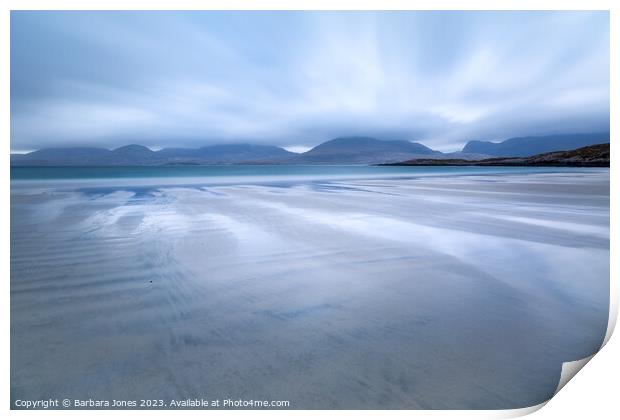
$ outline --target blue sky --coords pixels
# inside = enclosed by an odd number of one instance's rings
[[[609,16],[607,12],[364,12],[30,12],[11,13],[11,150],[20,151],[71,145],[115,147],[136,142],[154,148],[244,142],[281,145],[299,151],[337,136],[362,135],[419,141],[439,150],[456,150],[469,140],[497,140],[515,136],[609,130]]]

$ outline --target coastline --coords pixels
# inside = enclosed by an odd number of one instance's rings
[[[610,143],[603,143],[595,145],[588,146],[568,151],[558,151],[522,157],[495,157],[477,160],[453,159],[414,159],[401,162],[383,164],[379,166],[510,166],[533,167],[610,167]]]

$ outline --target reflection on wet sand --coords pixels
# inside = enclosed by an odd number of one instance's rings
[[[562,362],[582,358],[598,350],[606,331],[609,296],[609,171],[587,173],[521,174],[441,177],[430,179],[366,179],[249,185],[132,187],[13,188],[11,200],[11,400],[49,398],[143,399],[222,398],[290,400],[292,408],[519,408],[548,400],[558,383]]]

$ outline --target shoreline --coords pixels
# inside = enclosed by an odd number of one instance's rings
[[[500,163],[490,162],[478,162],[474,161],[462,162],[449,162],[439,160],[436,162],[425,161],[420,163],[408,163],[404,162],[380,164],[374,166],[384,166],[407,167],[420,166],[418,167],[430,166],[434,167],[438,166],[455,167],[453,166],[472,167],[535,167],[542,168],[546,167],[555,168],[610,168],[610,162],[603,163],[595,162],[571,163],[526,163],[516,163],[504,162]]]
[[[127,177],[113,177],[107,176],[84,178],[14,178],[10,179],[11,191],[17,191],[30,188],[63,190],[102,188],[107,189],[158,188],[191,188],[262,185],[267,186],[290,186],[302,184],[352,182],[361,181],[420,180],[465,178],[479,176],[503,176],[545,175],[583,173],[607,173],[610,168],[598,167],[530,167],[523,170],[516,166],[502,168],[498,166],[488,167],[472,167],[470,172],[463,166],[453,171],[441,171],[436,167],[427,167],[436,171],[423,171],[424,166],[417,166],[421,171],[386,172],[349,174],[330,173],[296,174],[267,174],[199,175],[195,174],[186,176],[182,174],[155,176],[142,175]],[[376,166],[368,166],[369,169],[373,168],[380,169]]]
[[[381,164],[381,166],[510,166],[533,167],[610,167],[610,143],[603,143],[584,147],[568,151],[558,151],[528,156],[506,157],[494,157],[476,160],[456,159],[415,159],[387,164]]]

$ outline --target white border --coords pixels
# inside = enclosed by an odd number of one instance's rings
[[[141,10],[197,10],[201,9],[230,10],[452,10],[610,10],[611,46],[611,123],[612,151],[617,140],[620,92],[617,78],[620,73],[618,62],[618,33],[620,29],[620,2],[609,0],[504,0],[500,1],[480,0],[353,0],[230,0],[226,1],[204,0],[141,0],[92,0],[88,1],[70,0],[5,0],[0,7],[4,9],[0,19],[0,31],[2,38],[0,45],[2,92],[1,127],[4,133],[5,149],[1,165],[5,180],[1,185],[3,198],[1,231],[3,239],[1,243],[3,275],[2,325],[4,341],[2,363],[4,376],[1,387],[3,410],[8,415],[26,419],[42,416],[53,418],[78,418],[89,417],[106,418],[112,415],[123,418],[143,414],[156,419],[170,418],[170,411],[87,411],[10,411],[10,353],[9,349],[10,327],[10,243],[9,239],[10,225],[10,164],[9,160],[10,138],[10,71],[9,60],[10,10]],[[549,402],[549,407],[536,413],[538,418],[580,418],[593,412],[606,417],[619,411],[614,385],[618,381],[613,375],[620,372],[619,365],[620,346],[616,339],[606,346],[604,353],[594,358],[592,372],[579,373],[580,379],[573,388],[570,382],[563,391]],[[201,419],[206,417],[237,418],[251,413],[253,418],[312,418],[328,415],[355,418],[378,415],[393,418],[504,418],[524,415],[535,411],[546,404],[518,410],[490,411],[310,411],[271,410],[267,411],[175,411],[173,415]],[[610,296],[611,300],[610,321],[605,341],[608,342],[616,322],[618,311],[618,253],[617,218],[611,217],[611,279]],[[612,162],[611,177],[611,215],[618,214],[619,209],[614,188],[617,184],[617,172]]]

